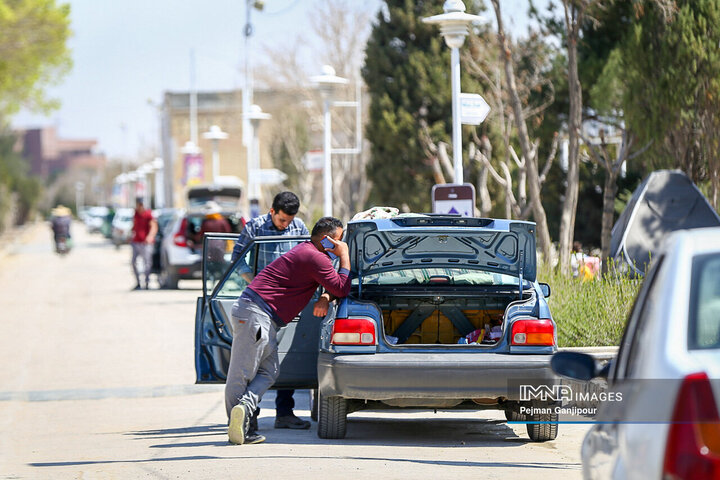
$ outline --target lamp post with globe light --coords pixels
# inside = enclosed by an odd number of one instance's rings
[[[318,86],[324,101],[323,113],[324,115],[324,142],[323,151],[324,155],[323,174],[324,210],[324,216],[332,216],[333,204],[332,191],[331,138],[332,140],[331,127],[331,117],[330,106],[332,102],[332,94],[336,86],[340,85],[344,85],[348,83],[347,79],[337,76],[333,67],[329,65],[323,65],[321,75],[311,77],[310,80]]]
[[[260,157],[259,136],[258,134],[260,122],[271,118],[271,115],[262,111],[261,107],[257,105],[251,105],[249,111],[245,116],[250,122],[252,131],[252,142],[251,155],[248,159],[248,189],[250,213],[251,218],[256,218],[259,214],[259,203],[260,191],[259,187],[260,163]]]
[[[219,141],[228,138],[228,134],[222,131],[220,127],[216,125],[212,125],[209,129],[209,131],[202,134],[203,138],[211,140],[212,148],[212,167],[213,183],[218,183],[219,170],[220,166],[219,159]]]
[[[459,48],[464,44],[465,38],[468,34],[468,28],[471,23],[482,20],[482,17],[465,13],[466,8],[462,0],[446,0],[443,6],[444,14],[423,18],[424,23],[439,25],[441,33],[447,46],[451,49],[451,72],[452,106],[453,153],[454,175],[454,184],[463,184],[461,122],[460,99],[460,71]]]

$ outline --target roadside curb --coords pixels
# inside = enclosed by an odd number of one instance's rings
[[[558,351],[576,352],[589,354],[599,361],[608,361],[616,356],[620,347],[614,346],[598,346],[596,347],[566,347],[558,348]]]

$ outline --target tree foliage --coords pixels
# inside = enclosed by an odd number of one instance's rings
[[[56,0],[0,0],[0,120],[13,114],[23,107],[33,110],[47,111],[57,107],[57,102],[46,97],[45,88],[57,82],[71,67],[70,51],[66,43],[71,34],[70,25],[70,7],[66,4],[57,4]]]
[[[3,130],[0,134],[0,232],[9,219],[14,223],[22,225],[39,200],[41,189],[40,183],[36,178],[29,176],[27,163],[14,148],[16,137],[9,132]]]
[[[622,49],[621,64],[625,85],[623,104],[626,121],[637,131],[642,140],[654,140],[650,151],[653,167],[679,167],[696,182],[706,180],[709,170],[715,170],[717,177],[717,160],[720,154],[717,145],[718,115],[720,111],[720,3],[716,0],[676,0],[676,10],[671,13],[652,2],[644,3]]]

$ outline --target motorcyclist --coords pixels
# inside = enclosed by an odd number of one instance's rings
[[[59,253],[65,253],[69,248],[69,244],[71,237],[70,231],[71,219],[71,210],[61,204],[52,210],[51,226],[52,228],[54,238],[56,251]]]

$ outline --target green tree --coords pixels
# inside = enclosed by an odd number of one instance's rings
[[[70,51],[67,46],[67,41],[71,33],[70,26],[70,7],[66,4],[57,4],[56,0],[0,0],[0,122],[24,107],[32,110],[47,111],[57,107],[57,102],[46,97],[45,88],[59,81],[69,70],[71,66]]]
[[[27,163],[13,148],[16,140],[15,136],[8,132],[0,132],[0,232],[8,219],[12,216],[13,223],[20,224],[24,223],[38,202],[41,192],[40,182],[35,178],[29,176],[27,170]]]
[[[450,55],[437,28],[423,23],[421,19],[441,12],[439,2],[404,0],[387,0],[378,14],[366,47],[366,58],[362,73],[371,97],[366,137],[371,142],[371,157],[366,172],[372,183],[369,200],[370,204],[400,206],[404,204],[416,211],[430,211],[430,190],[434,182],[432,165],[423,148],[423,125],[427,125],[427,134],[436,142],[449,140],[451,129]]]
[[[676,0],[675,9],[669,10],[653,2],[642,3],[638,13],[638,18],[622,49],[621,61],[626,88],[623,99],[626,122],[638,133],[642,141],[653,140],[649,156],[653,159],[652,167],[679,167],[697,183],[711,180],[711,199],[717,209],[720,152],[717,134],[720,127],[720,3],[716,0]]]

